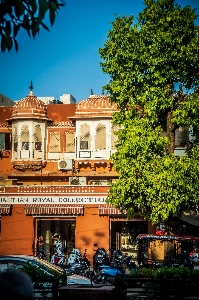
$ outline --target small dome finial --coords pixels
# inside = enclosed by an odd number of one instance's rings
[[[93,95],[93,90],[91,89],[90,95]]]
[[[30,92],[29,95],[33,95],[33,87],[32,80],[31,80],[29,88],[30,88]]]

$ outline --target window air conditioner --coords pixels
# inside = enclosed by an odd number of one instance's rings
[[[72,185],[87,185],[86,178],[87,177],[69,177],[69,184]]]
[[[58,163],[58,169],[61,170],[73,170],[73,160],[71,159],[67,159],[63,160],[59,160]]]

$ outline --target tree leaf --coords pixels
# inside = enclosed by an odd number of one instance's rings
[[[49,14],[51,26],[54,24],[55,18],[56,5],[54,3],[50,2],[49,5]]]
[[[47,12],[49,13],[51,26],[54,24],[56,15],[61,6],[65,6],[65,2],[62,0],[20,0],[18,1],[0,1],[0,24],[1,22],[0,31],[0,35],[3,38],[0,40],[1,48],[1,52],[10,51],[13,46],[18,50],[18,43],[16,47],[16,38],[21,28],[25,30],[29,36],[29,37],[33,36],[34,38],[39,32],[41,27],[49,31],[48,28],[44,22],[45,16]],[[9,19],[7,18],[9,14]]]
[[[14,24],[13,31],[14,35],[14,39],[16,37],[20,28],[20,25],[16,24]]]
[[[18,50],[18,43],[16,39],[14,37],[14,42],[16,53]]]
[[[49,31],[49,28],[42,22],[41,24],[44,29],[48,31]]]

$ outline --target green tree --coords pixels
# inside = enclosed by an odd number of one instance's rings
[[[50,24],[53,25],[57,14],[61,6],[64,6],[65,2],[64,0],[9,0],[0,0],[0,40],[1,52],[10,51],[14,46],[17,52],[18,48],[18,43],[16,39],[19,30],[23,28],[29,36],[34,38],[39,32],[41,27],[47,30],[50,30],[47,26],[43,21],[47,13],[49,14]]]
[[[199,167],[198,134],[199,126],[198,122],[199,112],[198,82],[199,76],[199,29],[196,23],[197,17],[196,10],[188,6],[183,8],[172,0],[144,0],[145,9],[139,14],[136,24],[133,16],[116,17],[109,32],[104,47],[99,50],[102,60],[101,64],[103,72],[110,75],[110,82],[103,88],[110,94],[110,100],[116,103],[121,112],[113,115],[113,123],[121,125],[118,134],[117,151],[111,158],[119,175],[115,183],[111,186],[107,201],[119,209],[127,211],[130,218],[139,213],[143,218],[155,223],[166,220],[171,216],[180,214],[184,211],[196,206],[199,202],[199,187],[198,183]],[[194,140],[186,144],[187,148],[187,156],[181,157],[174,157],[175,139],[175,132],[179,126],[189,128],[191,125],[194,133]]]

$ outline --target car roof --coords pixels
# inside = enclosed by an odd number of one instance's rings
[[[90,284],[91,286],[91,282],[90,279],[87,278],[83,276],[75,274],[71,275],[67,275],[67,284]],[[92,282],[92,286],[94,283],[95,282]]]
[[[62,272],[66,272],[62,268],[51,263],[45,260],[37,258],[37,257],[29,255],[21,255],[15,254],[17,255],[0,255],[0,263],[3,261],[7,262],[10,261],[10,262],[15,260],[19,262],[21,261],[26,262],[27,262],[30,260],[37,261],[35,262],[41,263],[47,266],[47,267],[49,266],[54,269]],[[74,274],[75,275],[68,275],[67,278],[67,283],[70,284],[91,284],[90,279],[86,278],[86,277]],[[94,284],[93,282],[92,284]]]
[[[11,258],[9,257],[14,257],[25,258],[26,259],[31,258],[35,259],[38,258],[32,255],[27,255],[13,254],[7,254],[5,255],[0,255],[0,258],[8,257]]]
[[[58,272],[64,273],[62,272],[64,272],[63,268],[62,268],[51,263],[43,259],[41,259],[35,256],[23,255],[0,255],[0,262],[3,261],[14,261],[18,260],[19,262],[25,261],[23,262],[33,261],[44,266],[46,266]]]

